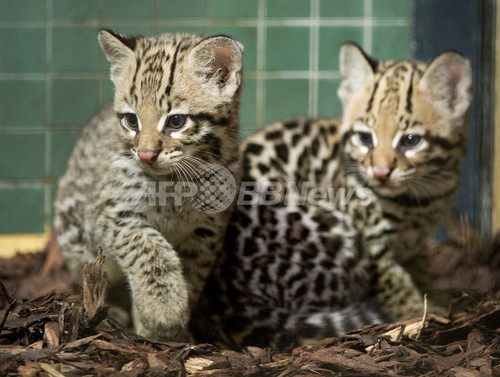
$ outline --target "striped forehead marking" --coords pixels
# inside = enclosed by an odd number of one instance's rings
[[[414,76],[416,69],[415,65],[405,61],[398,61],[396,62],[389,62],[390,64],[383,66],[381,71],[377,75],[378,77],[374,85],[373,90],[367,104],[366,112],[377,111],[381,111],[381,107],[385,106],[388,111],[395,112],[399,112],[401,104],[404,104],[404,110],[408,113],[412,113],[412,106],[413,84]],[[402,91],[405,91],[404,95],[402,97]]]

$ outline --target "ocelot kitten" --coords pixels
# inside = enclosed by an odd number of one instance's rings
[[[448,208],[459,181],[459,168],[465,152],[466,132],[466,113],[471,101],[471,72],[469,60],[454,52],[444,52],[428,65],[418,61],[379,61],[367,55],[356,44],[345,44],[340,51],[340,68],[343,79],[338,93],[343,105],[343,119],[299,120],[274,124],[245,140],[240,150],[243,172],[239,203],[228,228],[223,254],[208,282],[198,309],[199,313],[216,313],[208,321],[195,315],[194,330],[202,340],[224,343],[236,348],[243,345],[282,346],[339,334],[361,325],[380,322],[387,318],[396,319],[422,314],[423,298],[418,286],[425,292],[428,238]]]
[[[234,204],[223,211],[201,211],[190,201],[184,200],[165,190],[162,200],[154,195],[171,184],[181,182],[196,182],[197,174],[213,171],[213,167],[222,166],[238,180],[238,112],[242,73],[242,46],[224,35],[207,38],[186,34],[164,34],[157,37],[127,36],[101,29],[98,36],[99,43],[111,65],[111,78],[115,87],[114,104],[103,109],[84,130],[69,160],[66,173],[60,181],[56,207],[55,230],[70,269],[79,276],[84,264],[93,260],[99,246],[106,257],[105,266],[111,282],[111,298],[118,306],[131,295],[131,304],[134,326],[139,334],[158,339],[187,339],[187,325],[191,308],[195,305],[214,262],[222,247],[223,237]]]

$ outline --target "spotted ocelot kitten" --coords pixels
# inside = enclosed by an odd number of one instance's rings
[[[338,93],[343,105],[343,119],[298,120],[274,124],[245,140],[240,149],[243,173],[239,202],[229,226],[223,254],[207,284],[198,313],[215,313],[208,321],[199,314],[193,324],[200,339],[227,344],[235,348],[250,344],[259,346],[297,344],[324,337],[337,335],[362,325],[422,314],[427,269],[427,240],[447,210],[458,184],[460,165],[465,152],[466,132],[466,114],[471,101],[471,68],[468,60],[456,52],[445,52],[428,64],[418,61],[380,61],[368,56],[356,44],[347,43],[340,50],[340,68],[343,79]]]
[[[102,248],[111,285],[110,302],[118,307],[131,298],[133,323],[138,334],[158,339],[186,339],[190,309],[195,305],[214,262],[222,247],[223,237],[233,204],[223,211],[201,211],[191,202],[164,190],[163,198],[161,190],[175,182],[194,182],[199,173],[218,165],[227,169],[238,179],[238,112],[242,70],[242,46],[226,36],[204,37],[187,34],[164,34],[156,37],[126,36],[102,29],[98,36],[99,43],[111,65],[111,79],[115,85],[114,103],[101,111],[84,130],[69,160],[66,173],[60,181],[56,207],[55,230],[70,269],[80,277],[83,265],[94,260],[98,248]]]

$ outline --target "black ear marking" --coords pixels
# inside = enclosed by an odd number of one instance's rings
[[[103,31],[107,32],[113,36],[133,51],[135,50],[137,43],[137,39],[138,37],[142,37],[142,35],[131,36],[117,33],[111,30],[112,29],[103,28],[99,30],[99,32]]]
[[[98,34],[98,41],[107,59],[111,64],[111,80],[114,82],[115,86],[121,81],[122,74],[128,65],[134,58],[135,54],[133,50],[136,46],[136,37],[130,37],[119,34],[107,29],[101,29]]]
[[[379,60],[369,55],[365,52],[361,46],[355,42],[351,41],[347,41],[342,44],[342,46],[349,45],[351,45],[359,50],[359,51],[363,56],[367,62],[368,62],[374,73],[377,72],[379,64]]]

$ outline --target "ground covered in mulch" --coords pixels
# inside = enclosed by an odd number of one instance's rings
[[[432,244],[431,252],[433,263],[431,270],[436,299],[450,302],[448,313],[441,316],[425,312],[421,317],[399,323],[364,327],[339,338],[325,339],[312,345],[296,348],[286,353],[252,347],[240,352],[219,349],[209,344],[187,344],[156,342],[142,338],[121,327],[109,317],[104,302],[107,284],[101,273],[101,258],[86,269],[82,288],[67,273],[55,242],[51,242],[43,253],[18,255],[0,263],[0,376],[239,376],[455,376],[459,377],[486,376],[500,376],[500,235],[483,243],[474,231],[465,224],[448,225],[449,241]]]

